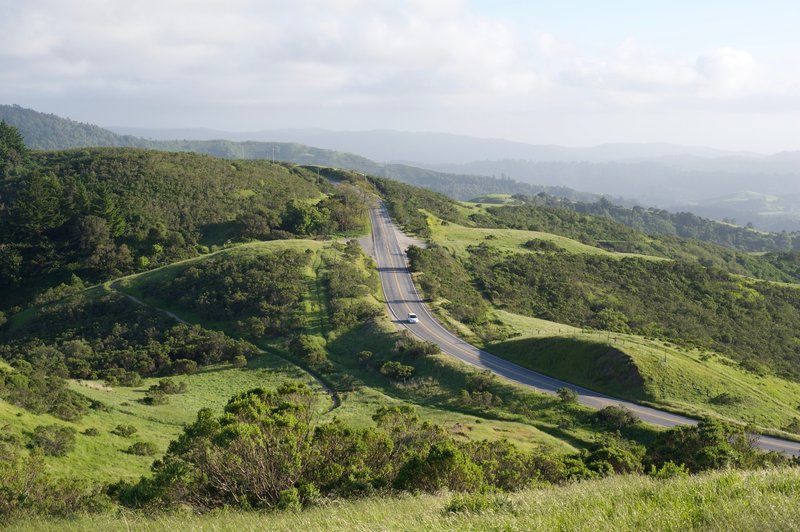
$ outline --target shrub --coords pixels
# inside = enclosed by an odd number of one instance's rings
[[[663,480],[678,477],[685,477],[689,476],[689,471],[685,464],[676,465],[672,460],[666,462],[659,468],[652,464],[647,476]]]
[[[41,449],[43,453],[52,456],[64,456],[75,448],[76,432],[74,428],[58,425],[40,425],[35,428],[31,436],[31,446]]]
[[[92,437],[100,435],[99,434],[99,430],[95,428],[91,427],[85,429],[82,434],[88,436]]]
[[[321,364],[327,361],[327,355],[325,349],[325,342],[322,337],[313,335],[299,335],[290,341],[289,345],[289,349],[292,354],[300,358],[308,364]]]
[[[551,252],[560,252],[564,251],[561,247],[554,242],[550,240],[538,239],[533,239],[526,241],[523,245],[524,248],[534,251]]]
[[[170,395],[186,393],[187,385],[184,381],[177,382],[172,379],[160,379],[158,384],[150,387],[150,392],[159,392]]]
[[[172,375],[186,375],[194,373],[198,370],[198,365],[196,361],[184,358],[175,360],[172,364]]]
[[[578,398],[578,394],[573,390],[566,387],[562,387],[557,390],[557,394],[562,403],[568,404],[572,404],[577,403]]]
[[[151,406],[155,406],[167,404],[169,402],[168,395],[157,388],[152,389],[147,392],[144,398],[138,400],[140,403]]]
[[[397,488],[413,491],[419,490],[429,492],[434,492],[444,489],[448,489],[452,491],[473,491],[483,485],[483,472],[453,441],[442,441],[432,444],[426,455],[416,454],[412,455],[399,471],[395,484]]]
[[[615,430],[619,430],[635,424],[638,420],[638,418],[631,410],[626,407],[621,405],[617,406],[611,405],[600,410],[595,414],[598,420],[610,428]]]
[[[374,355],[372,351],[365,350],[358,353],[358,360],[360,364],[365,366],[370,365],[374,358]]]
[[[242,368],[246,366],[247,364],[247,358],[242,355],[235,355],[232,360],[231,358],[231,363],[234,368]]]
[[[404,365],[396,361],[385,362],[381,367],[380,373],[388,377],[393,380],[399,381],[400,380],[405,381],[412,376],[415,370],[414,366]]]
[[[159,451],[154,443],[150,442],[139,441],[132,444],[127,448],[124,452],[128,454],[140,456],[151,456],[155,455]]]
[[[107,385],[112,386],[135,387],[141,386],[143,382],[142,378],[138,373],[120,368],[112,368],[106,372],[105,381]]]
[[[131,425],[119,424],[110,433],[123,437],[129,437],[136,433],[138,430],[137,428]]]
[[[284,510],[296,511],[301,509],[300,495],[297,488],[290,488],[280,492],[277,508]]]

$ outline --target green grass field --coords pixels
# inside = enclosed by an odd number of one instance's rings
[[[442,223],[439,219],[429,214],[428,221],[431,231],[431,240],[453,251],[460,256],[466,256],[466,247],[485,243],[502,251],[518,253],[530,253],[522,246],[528,241],[534,239],[552,242],[568,253],[600,255],[617,258],[632,257],[644,258],[650,260],[668,260],[663,258],[637,254],[612,252],[585,244],[569,238],[548,233],[509,229],[496,229],[467,227],[449,222]]]
[[[715,531],[748,530],[800,530],[800,470],[792,468],[750,472],[725,471],[691,477],[659,480],[638,476],[618,476],[561,487],[527,490],[512,494],[484,497],[484,509],[477,511],[451,511],[451,503],[457,500],[450,494],[372,498],[353,501],[326,501],[319,505],[299,512],[283,511],[268,513],[222,511],[199,516],[185,513],[148,515],[130,512],[84,516],[73,520],[31,519],[16,523],[14,529],[19,531],[74,530],[200,530],[211,531],[234,530],[302,530],[306,531],[351,530],[563,530],[589,531],[604,530],[634,531],[691,530]]]

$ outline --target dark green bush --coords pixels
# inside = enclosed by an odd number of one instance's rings
[[[155,455],[159,451],[154,443],[150,442],[139,441],[132,444],[124,451],[125,453],[140,456],[151,456]]]
[[[137,428],[131,425],[125,424],[118,424],[110,433],[123,437],[129,437],[138,432]]]
[[[30,437],[30,442],[31,446],[39,449],[45,454],[51,456],[64,456],[74,449],[76,440],[76,429],[60,425],[39,425],[34,430]]]

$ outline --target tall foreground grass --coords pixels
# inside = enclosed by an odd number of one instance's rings
[[[660,480],[637,476],[615,477],[558,488],[548,488],[496,496],[500,499],[486,510],[473,513],[447,510],[454,497],[449,494],[362,499],[354,502],[332,501],[304,511],[265,513],[230,511],[203,515],[179,514],[147,515],[128,512],[84,517],[70,521],[29,519],[12,525],[15,530],[35,530],[300,530],[307,532],[318,530],[584,530],[713,530],[725,531],[744,530],[782,531],[800,529],[800,468],[787,468],[769,471],[751,472],[725,471],[687,478]]]

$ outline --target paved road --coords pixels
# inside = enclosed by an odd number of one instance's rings
[[[393,223],[385,206],[381,203],[378,208],[372,209],[370,213],[373,229],[373,245],[385,297],[389,310],[398,325],[405,328],[421,339],[439,345],[443,352],[479,369],[487,369],[500,376],[542,392],[553,394],[561,387],[567,387],[578,393],[580,403],[598,409],[611,405],[623,405],[631,410],[643,421],[666,427],[698,423],[693,419],[614,398],[540,374],[495,356],[473,346],[451,333],[431,315],[418,293],[409,272],[405,253],[398,243],[399,230]],[[757,445],[763,449],[800,455],[800,443],[762,436]],[[419,323],[409,324],[405,321],[409,313],[415,313],[420,319]]]

